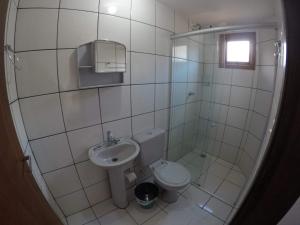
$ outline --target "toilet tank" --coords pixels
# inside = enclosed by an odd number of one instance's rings
[[[152,163],[160,159],[162,159],[165,142],[165,132],[163,129],[157,128],[153,128],[155,129],[150,129],[140,133],[134,136],[134,140],[140,145],[140,152],[139,159],[142,166],[148,166]]]

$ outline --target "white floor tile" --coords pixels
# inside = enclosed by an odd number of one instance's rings
[[[204,164],[206,160],[206,158],[203,158],[198,155],[195,155],[194,157],[190,162],[192,165],[198,168],[202,171],[204,169],[203,166],[204,168]]]
[[[107,199],[109,200],[106,200],[93,206],[93,209],[97,217],[100,217],[116,209],[116,207],[113,203],[112,199]]]
[[[226,179],[231,182],[241,187],[245,184],[246,180],[245,176],[241,173],[234,170],[231,170]]]
[[[223,223],[222,221],[211,215],[203,210],[196,204],[195,204],[188,200],[183,198],[184,197],[180,197],[176,203],[172,204],[171,204],[166,208],[168,215],[168,216],[172,222],[173,223],[163,223],[164,225],[167,224],[186,225],[184,224],[193,225],[222,225]]]
[[[168,205],[168,203],[163,201],[161,198],[161,195],[157,200],[157,205],[162,209],[166,208]]]
[[[178,160],[175,162],[182,164],[180,165],[186,166],[186,164],[189,164],[182,158]]]
[[[88,223],[84,224],[85,225],[100,225],[100,222],[97,220],[93,220],[95,221],[92,221]]]
[[[226,202],[231,205],[234,205],[239,195],[241,188],[239,187],[238,186],[226,181],[224,181],[221,185],[216,192],[216,195],[222,199]]]
[[[119,209],[114,211],[113,212],[108,214],[104,216],[99,219],[101,224],[102,225],[136,225],[135,221],[134,221],[126,211],[126,210]]]
[[[187,225],[188,223],[187,218],[183,217],[181,217],[177,216],[172,213],[170,213],[160,212],[160,213],[156,215],[152,218],[149,220],[144,224],[142,225]]]
[[[214,161],[222,165],[223,166],[230,168],[232,168],[234,165],[233,164],[221,159],[216,159],[218,160]]]
[[[186,164],[185,166],[188,171],[190,172],[192,179],[192,181],[194,181],[198,179],[201,175],[202,171],[201,169],[196,167],[191,164]]]
[[[199,184],[201,188],[202,188],[209,192],[210,193],[214,193],[222,182],[224,180],[220,178],[211,174],[207,173],[205,173],[197,180],[197,184]]]
[[[222,221],[208,213],[203,210],[199,212],[198,217],[191,219],[193,220],[189,222],[189,225],[223,225],[223,221]]]
[[[234,217],[236,212],[237,212],[238,209],[234,208],[233,208],[226,220],[226,224],[230,224],[229,223],[233,218]]]
[[[191,152],[187,154],[183,157],[182,156],[182,160],[189,163],[190,162],[194,159],[195,155],[196,157],[197,155],[198,154]]]
[[[146,225],[167,225],[166,221],[167,223],[166,219],[168,215],[168,214],[165,213],[165,212],[161,212],[159,213],[152,218],[148,220],[148,221],[143,224]]]
[[[224,221],[226,220],[232,209],[232,207],[215,198],[211,198],[204,208],[204,210],[205,210],[217,217]]]
[[[189,200],[201,207],[203,207],[209,199],[210,197],[210,195],[204,192],[193,186],[191,186],[183,193],[183,197],[184,197]]]
[[[95,220],[96,218],[91,208],[89,208],[87,209],[75,214],[68,217],[67,218],[68,224],[71,225],[79,225],[86,224],[88,222]]]
[[[187,186],[177,192],[180,194],[181,194],[188,189],[191,185],[192,184],[188,184]]]
[[[128,213],[131,215],[138,224],[142,224],[143,223],[152,217],[156,214],[160,212],[161,210],[156,203],[153,207],[154,208],[148,209],[144,209],[140,206],[134,201],[132,201],[129,205],[127,209]]]
[[[221,178],[225,178],[228,173],[230,170],[230,169],[218,163],[214,163],[209,167],[208,172],[210,174],[212,174],[216,176]]]
[[[231,168],[234,170],[238,172],[242,172],[240,168],[236,165],[235,165]]]
[[[174,203],[169,205],[165,210],[167,211],[168,215],[173,222],[177,225],[182,224],[182,225],[189,224],[193,217],[197,216],[200,210],[201,211],[202,210],[198,205],[185,198],[181,197],[180,196],[176,203]]]

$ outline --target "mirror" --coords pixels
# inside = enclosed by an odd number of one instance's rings
[[[122,44],[116,42],[103,40],[98,40],[94,42],[95,46],[95,72],[98,73],[104,73],[121,72],[125,72],[126,70],[126,47]]]

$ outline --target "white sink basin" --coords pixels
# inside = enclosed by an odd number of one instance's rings
[[[138,156],[140,149],[139,145],[134,141],[130,139],[126,138],[122,138],[118,143],[110,146],[100,145],[95,146],[90,148],[89,151],[89,157],[92,162],[97,165],[103,168],[111,169],[114,168],[124,165],[129,162],[133,160]]]

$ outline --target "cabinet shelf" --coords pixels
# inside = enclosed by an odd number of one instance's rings
[[[85,69],[90,68],[94,68],[94,66],[82,66],[84,65],[80,66],[79,65],[79,69]]]
[[[116,45],[116,42],[107,41],[103,41],[95,40],[97,41],[90,42],[82,45],[77,48],[77,65],[79,72],[79,78],[78,80],[80,89],[100,87],[121,85],[124,81],[124,73],[126,70],[126,62],[123,67],[119,65],[113,61],[111,62],[105,61],[107,66],[108,67],[103,67],[97,63],[99,61],[96,60],[99,54],[99,51],[102,49],[96,48],[100,44],[108,44],[108,47],[114,46]],[[123,52],[125,63],[126,61],[126,49],[124,46]],[[103,48],[105,49],[100,53],[106,57],[107,55],[106,53],[107,49]],[[113,64],[113,68],[110,68],[112,62]],[[96,49],[98,49],[97,55],[96,53]],[[114,49],[115,51],[120,50],[118,49]],[[103,46],[107,47],[106,45]]]

